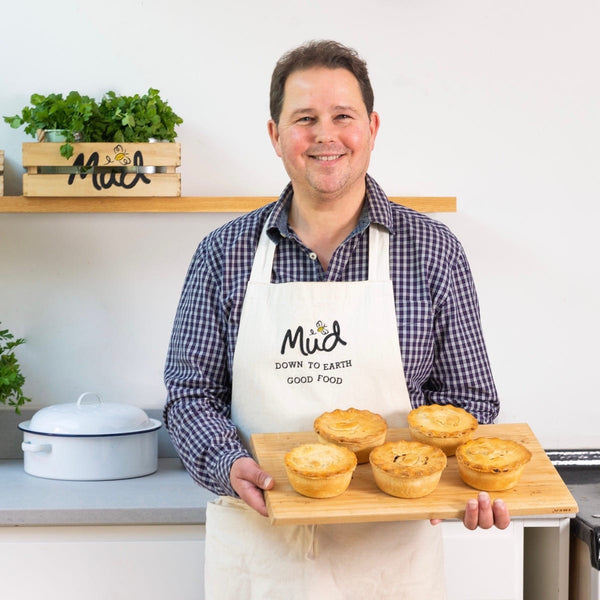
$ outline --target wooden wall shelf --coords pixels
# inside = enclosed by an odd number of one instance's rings
[[[0,196],[0,213],[193,213],[197,212],[216,213],[243,213],[251,211],[275,200],[275,197],[133,197],[129,198],[117,197],[104,197],[100,198],[86,197],[57,198],[13,196]],[[432,213],[439,212],[456,212],[456,197],[391,197],[390,200],[422,212]]]

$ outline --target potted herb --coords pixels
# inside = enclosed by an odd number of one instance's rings
[[[16,413],[20,415],[20,407],[31,400],[24,396],[22,388],[25,382],[25,378],[21,373],[19,364],[13,350],[18,346],[26,342],[24,339],[14,339],[14,336],[6,329],[0,329],[0,403],[14,407]]]
[[[113,91],[106,92],[99,105],[99,112],[101,121],[100,130],[95,135],[98,139],[93,141],[145,143],[153,140],[174,142],[177,135],[175,127],[184,122],[160,96],[159,90],[150,88],[146,94],[129,96],[118,95]]]
[[[66,97],[59,93],[53,93],[46,96],[39,94],[32,94],[30,99],[31,105],[23,108],[20,115],[5,116],[4,121],[14,128],[18,128],[25,124],[25,132],[35,138],[39,136],[39,132],[53,131],[61,137],[52,140],[65,142],[60,146],[60,154],[68,159],[73,153],[72,143],[76,141],[87,140],[92,129],[92,124],[98,120],[98,105],[95,99],[72,90]]]
[[[4,121],[15,129],[25,125],[24,131],[33,137],[39,137],[39,131],[58,130],[62,139],[51,141],[64,141],[59,153],[67,159],[73,155],[72,143],[76,141],[91,142],[125,142],[142,143],[156,140],[174,142],[176,135],[175,127],[184,122],[160,96],[159,90],[150,88],[145,95],[121,96],[112,91],[107,92],[99,103],[94,99],[72,90],[65,98],[60,92],[47,95],[33,94],[30,99],[31,105],[23,108],[20,115],[4,116]]]
[[[5,116],[4,120],[15,129],[25,124],[25,132],[35,137],[39,129],[56,128],[65,132],[62,144],[47,144],[43,147],[30,143],[23,143],[23,165],[27,172],[23,174],[23,196],[105,196],[110,194],[140,196],[179,196],[181,188],[180,174],[175,171],[181,164],[181,146],[175,143],[176,129],[183,121],[160,95],[159,90],[150,87],[146,94],[119,95],[113,91],[106,92],[100,102],[72,91],[64,99],[60,93],[43,96],[37,93],[31,96],[31,106],[24,107],[20,115]],[[159,146],[148,143],[154,141],[170,142]],[[74,147],[73,141],[81,142]]]

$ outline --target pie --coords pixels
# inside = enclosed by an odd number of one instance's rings
[[[487,491],[499,491],[511,489],[518,483],[525,466],[532,457],[531,453],[525,446],[518,442],[504,439],[480,437],[469,441],[457,448],[456,457],[460,475],[464,482],[474,488]]]
[[[438,485],[441,475],[447,464],[446,454],[439,448],[415,441],[400,440],[386,443],[374,449],[370,455],[370,462],[376,485],[384,492],[390,495],[402,498],[417,498],[425,496],[432,492]]]
[[[324,413],[314,420],[314,430],[317,434],[320,441],[327,443],[331,443],[345,447],[355,453],[359,464],[368,463],[371,450],[385,442],[387,431],[387,422],[382,416],[367,410],[361,410],[353,408],[349,408],[345,410],[339,409]]]
[[[476,418],[464,409],[451,405],[441,405],[433,404],[421,406],[409,412],[407,418],[410,435],[415,440],[441,448],[448,457],[454,455],[457,447],[471,438],[478,425]]]
[[[294,490],[305,496],[313,498],[327,498],[337,496],[343,493],[348,487],[357,464],[356,454],[344,447],[331,444],[311,443],[297,446],[285,454],[285,467],[288,479]]]

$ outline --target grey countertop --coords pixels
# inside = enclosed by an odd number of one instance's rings
[[[85,525],[105,525],[204,524],[206,503],[215,496],[197,485],[186,472],[178,458],[159,458],[157,473],[134,479],[92,482],[64,481],[38,478],[25,473],[22,460],[0,460],[0,526]]]
[[[196,484],[187,473],[172,446],[164,426],[158,431],[158,469],[156,473],[139,478],[109,481],[84,482],[43,479],[29,475],[24,471],[21,444],[24,435],[18,428],[18,423],[30,419],[36,411],[27,407],[18,416],[11,410],[0,410],[0,526],[107,525],[203,524],[205,520],[205,506],[214,495]],[[150,417],[161,420],[161,410],[145,410]]]

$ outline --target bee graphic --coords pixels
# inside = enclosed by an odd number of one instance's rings
[[[323,335],[327,335],[329,332],[327,326],[323,321],[319,320],[318,320],[315,325],[316,327],[316,331],[313,329],[310,330],[311,335],[317,335],[315,334],[320,333]]]
[[[125,150],[122,145],[118,144],[113,148],[114,156],[112,159],[108,154],[106,157],[106,163],[104,164],[109,164],[113,162],[117,162],[123,165],[128,165],[131,163],[131,159],[128,154]]]

